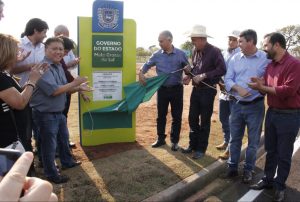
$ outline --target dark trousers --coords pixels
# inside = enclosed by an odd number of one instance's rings
[[[71,94],[66,93],[68,94],[66,94],[66,99],[65,108],[63,112],[63,113],[67,119],[68,116],[69,108],[70,108],[71,98]]]
[[[42,113],[37,111],[33,111],[33,119],[37,124],[38,128],[40,132],[39,135],[40,137],[41,151],[44,168],[44,172],[47,177],[55,177],[59,175],[54,163],[55,157],[56,148],[59,147],[59,155],[62,166],[69,167],[73,165],[74,161],[70,152],[68,141],[68,130],[66,121],[66,117],[61,113]]]
[[[32,140],[31,142],[32,134],[32,125],[31,121],[32,119],[31,112],[31,108],[29,107],[27,107],[23,110],[26,110],[26,120],[23,121],[25,121],[24,124],[26,124],[24,128],[24,132],[23,130],[18,131],[22,145],[23,145],[25,150],[27,151],[31,151],[32,153]]]
[[[265,168],[265,175],[263,179],[264,180],[270,183],[274,182],[276,189],[281,190],[285,189],[285,181],[286,181],[290,171],[294,143],[299,130],[300,120],[300,112],[290,113],[284,113],[273,111],[272,109],[268,109],[265,122],[265,149],[267,153],[266,157]],[[276,167],[277,169],[277,175],[275,178]]]
[[[190,132],[189,136],[190,140],[190,147],[194,150],[199,151],[205,153],[208,145],[208,141],[210,130],[211,122],[211,118],[213,111],[214,98],[217,92],[215,89],[209,88],[198,88],[194,87],[190,99],[189,120]]]
[[[219,102],[219,119],[222,125],[222,129],[224,137],[224,141],[225,143],[229,143],[230,137],[230,129],[229,118],[231,113],[231,109],[230,102],[229,100],[224,100],[220,99]]]
[[[166,122],[166,115],[167,117],[169,102],[171,106],[172,121],[170,138],[172,143],[178,143],[180,134],[182,117],[183,105],[183,86],[181,85],[176,85],[178,86],[168,87],[163,87],[163,86],[158,90],[157,95],[157,109],[158,113],[157,120],[157,131],[158,137],[160,140],[164,140],[166,136],[165,132]]]

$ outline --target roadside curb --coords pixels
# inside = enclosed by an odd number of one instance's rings
[[[215,179],[218,175],[225,171],[227,164],[226,160],[222,160],[218,159],[217,161],[207,167],[196,173],[175,184],[168,188],[142,201],[145,202],[162,201],[164,202],[169,201],[175,201],[182,200],[186,198],[204,187],[209,183]],[[259,148],[257,152],[257,158],[264,154],[264,133],[262,133],[259,145]],[[244,160],[246,148],[247,148],[247,144],[242,145],[241,157],[240,161]]]

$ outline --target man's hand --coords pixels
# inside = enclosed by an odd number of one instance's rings
[[[87,84],[89,82],[85,82],[80,85],[79,86],[79,91],[78,89],[79,92],[86,91],[88,92],[93,91],[93,88],[91,87]]]
[[[251,79],[251,82],[248,83],[248,86],[254,90],[261,90],[265,83],[265,82],[264,78],[253,77],[249,78]]]
[[[139,74],[139,81],[141,85],[145,86],[146,84],[146,79],[142,71],[140,71]]]
[[[188,76],[183,77],[183,83],[184,85],[188,85],[189,84],[191,80],[191,76],[190,75],[186,75]]]
[[[78,86],[83,83],[87,82],[88,77],[87,79],[87,77],[83,77],[79,76],[77,77],[71,82],[74,83],[74,86]]]
[[[244,88],[240,86],[236,86],[235,89],[238,93],[240,97],[244,97],[242,98],[250,96],[252,94],[250,93]]]
[[[83,92],[84,91],[79,91],[80,94],[82,98],[85,102],[90,102],[91,101],[90,97]]]
[[[221,82],[218,83],[221,93],[222,92],[226,91],[225,86],[225,84]]]
[[[78,57],[68,63],[66,64],[68,68],[73,68],[77,65],[78,65],[80,61],[80,57]]]
[[[23,49],[21,48],[19,48],[19,51],[17,55],[17,62],[21,62],[25,60],[31,53],[31,51],[27,52]]]
[[[198,75],[197,74],[194,78],[193,76],[193,80],[197,85],[206,78],[206,74],[202,74]]]
[[[189,64],[187,65],[183,68],[183,70],[186,75],[190,74],[192,69],[190,65]]]

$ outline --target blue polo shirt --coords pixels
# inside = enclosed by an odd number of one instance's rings
[[[30,106],[34,109],[40,112],[61,112],[63,111],[65,107],[66,97],[66,93],[63,93],[59,95],[55,96],[52,95],[58,88],[68,83],[67,82],[62,66],[60,65],[62,64],[55,64],[51,61],[45,57],[43,62],[47,62],[49,65],[49,69],[45,72],[37,83],[30,102]]]
[[[166,73],[170,73],[177,70],[181,69],[187,65],[188,63],[189,65],[188,59],[185,53],[181,50],[174,47],[173,46],[173,51],[169,54],[161,49],[157,51],[150,57],[149,61],[145,63],[142,67],[142,73],[146,73],[151,67],[156,66],[156,70],[158,76],[159,75]],[[164,82],[163,86],[167,86],[180,85],[182,84],[182,71],[179,71],[175,73],[172,73],[168,79]]]

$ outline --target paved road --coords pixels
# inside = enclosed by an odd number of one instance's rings
[[[224,179],[221,175],[206,187],[187,199],[185,201],[239,201],[244,202],[244,201],[267,202],[272,201],[274,190],[269,190],[259,191],[249,190],[248,185],[242,183],[242,177],[240,176],[232,180]],[[294,152],[291,171],[289,177],[287,181],[287,185],[285,201],[300,201],[300,176],[299,172],[300,164],[300,138],[298,134],[298,138],[299,137],[295,143]],[[265,154],[262,157],[258,159],[256,165],[254,178],[252,183],[257,183],[263,175],[263,171],[265,160]]]

